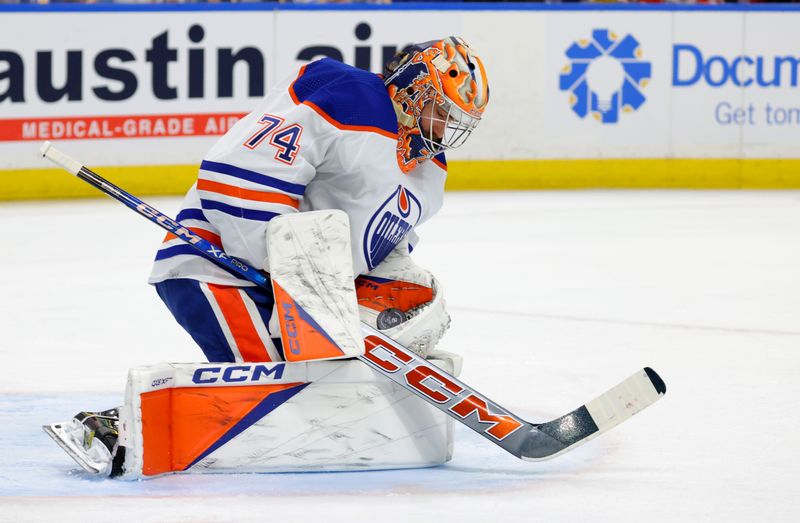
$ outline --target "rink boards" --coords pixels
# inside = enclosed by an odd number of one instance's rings
[[[0,199],[87,196],[90,191],[49,168],[35,154],[42,140],[63,141],[62,147],[138,194],[181,193],[193,182],[201,156],[230,125],[249,111],[271,86],[309,61],[326,55],[377,73],[391,54],[409,43],[447,34],[462,34],[481,53],[491,79],[492,99],[484,121],[466,148],[449,153],[448,189],[491,189],[593,187],[800,188],[800,159],[795,146],[800,135],[800,104],[795,103],[800,75],[800,35],[795,31],[800,11],[788,5],[771,8],[684,7],[510,6],[433,4],[408,6],[209,6],[201,4],[173,6],[3,6],[0,28],[11,37],[0,53]]]

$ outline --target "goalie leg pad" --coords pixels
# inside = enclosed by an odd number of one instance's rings
[[[126,447],[123,479],[147,478],[174,472],[190,473],[332,471],[407,468],[440,465],[451,458],[453,439],[453,421],[445,414],[356,360],[283,363],[193,364],[163,364],[130,369],[125,404],[120,410],[120,444]],[[453,357],[441,356],[433,362],[448,372],[454,372]]]

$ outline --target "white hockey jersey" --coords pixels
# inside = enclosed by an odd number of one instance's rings
[[[442,154],[404,175],[397,163],[397,116],[380,76],[325,58],[303,66],[296,77],[291,77],[270,91],[259,107],[232,127],[212,148],[200,165],[197,182],[188,192],[176,220],[194,232],[255,267],[263,268],[266,260],[266,229],[271,218],[284,213],[336,208],[349,215],[354,271],[363,275],[378,265],[406,236],[412,249],[416,242],[415,227],[430,218],[441,206],[447,167]],[[172,278],[188,278],[216,284],[247,286],[252,284],[210,262],[178,238],[168,235],[157,254],[149,282],[155,283]]]

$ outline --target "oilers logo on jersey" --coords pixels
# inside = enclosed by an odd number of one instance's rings
[[[395,248],[406,235],[419,221],[422,214],[422,207],[418,198],[402,185],[398,185],[395,191],[377,210],[370,219],[365,232],[363,245],[364,251],[364,257],[367,262],[369,270],[373,269]]]

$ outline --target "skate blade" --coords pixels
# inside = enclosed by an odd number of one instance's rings
[[[99,474],[105,466],[105,464],[87,460],[85,455],[80,451],[71,439],[70,440],[63,428],[64,423],[55,423],[48,425],[43,425],[41,429],[46,433],[78,464],[86,471],[93,474]]]

